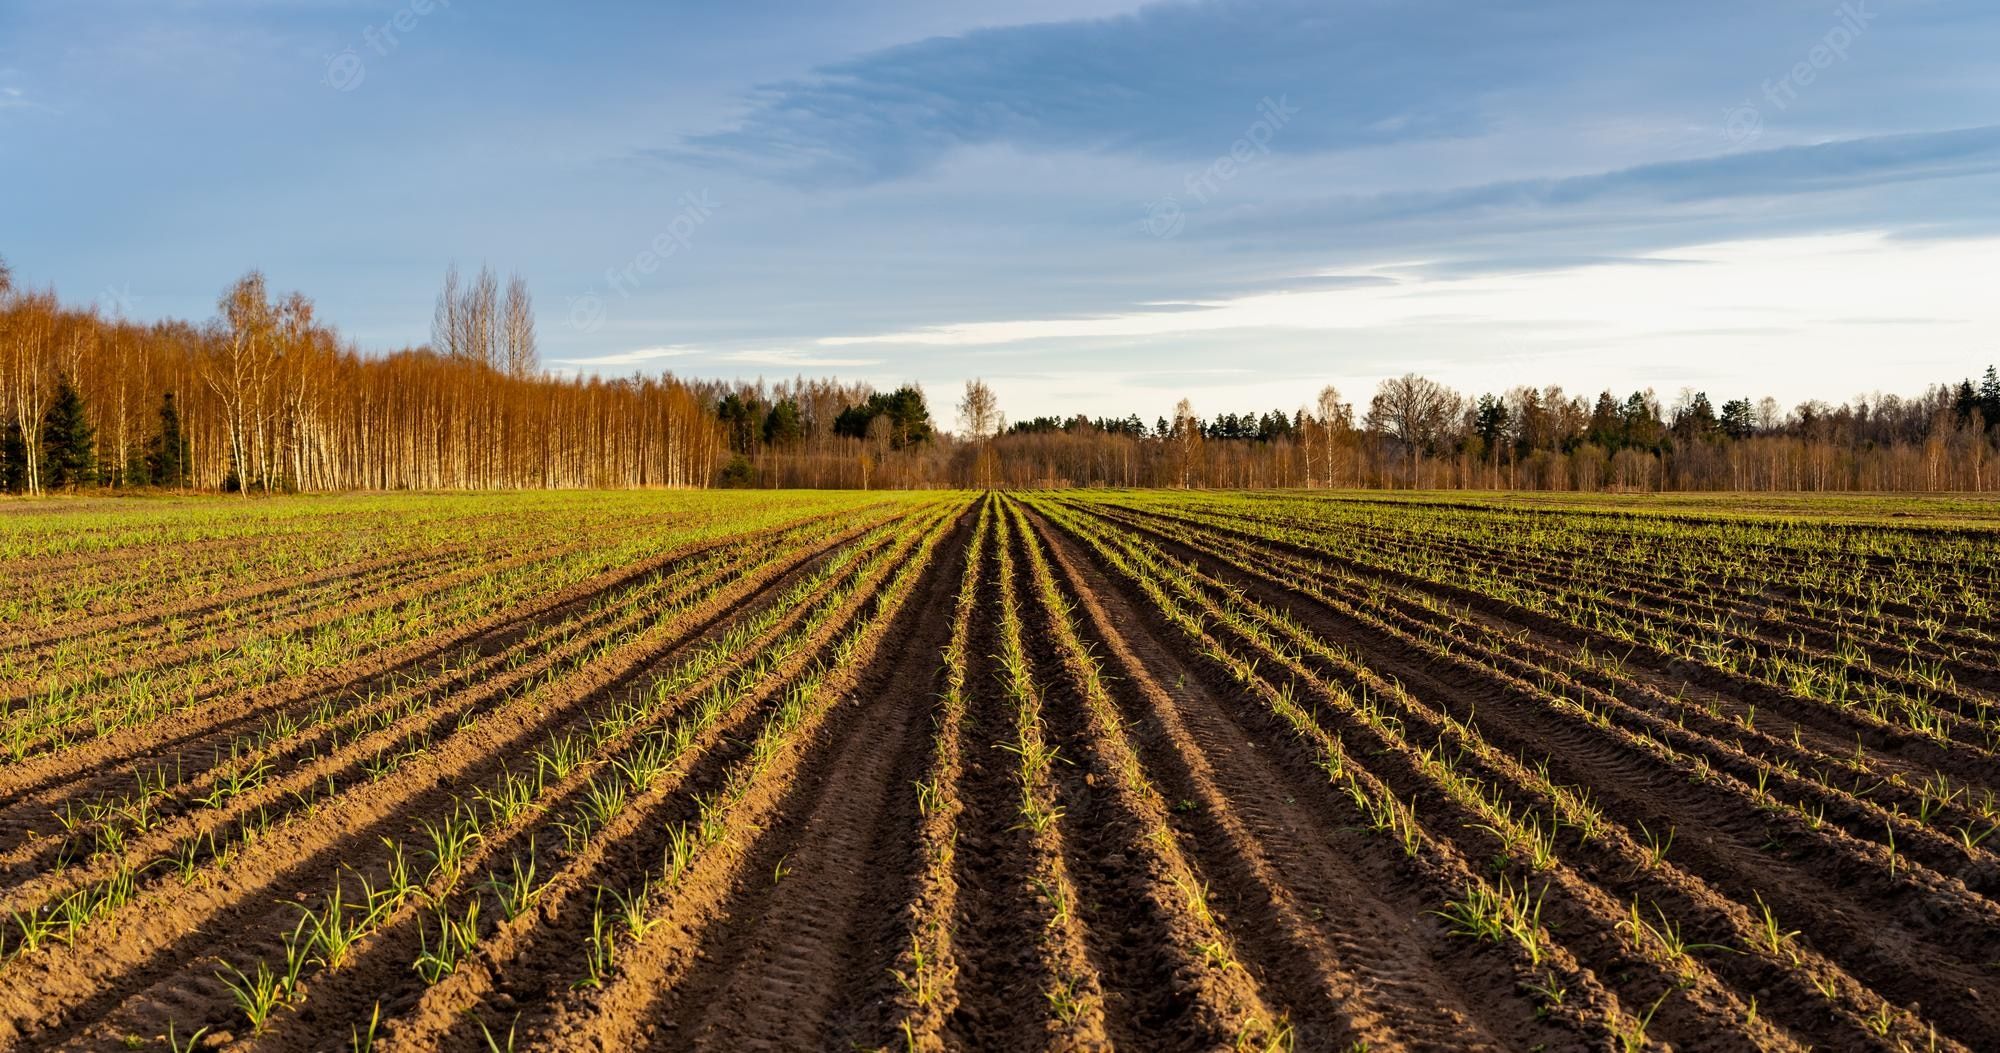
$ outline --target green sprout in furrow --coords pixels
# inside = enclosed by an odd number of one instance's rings
[[[1166,818],[1168,805],[1149,780],[1105,686],[1100,664],[1081,638],[1073,607],[1058,586],[1043,548],[1018,506],[1009,506],[1009,517],[1027,552],[1031,583],[1050,626],[1063,666],[1084,701],[1092,748],[1102,767],[1115,773],[1115,787],[1125,806],[1144,825],[1144,838],[1132,848],[1143,857],[1148,855],[1178,895],[1171,897],[1157,881],[1147,883],[1146,892],[1160,915],[1167,919],[1174,942],[1168,953],[1192,951],[1200,957],[1188,965],[1204,964],[1223,973],[1201,993],[1219,1019],[1213,1021],[1221,1035],[1231,1036],[1239,1048],[1290,1048],[1290,1024],[1264,1004],[1256,982],[1240,964],[1233,942],[1209,906],[1207,885],[1187,860]]]
[[[413,925],[420,941],[413,969],[428,983],[436,984],[455,972],[458,961],[480,944],[481,902],[492,904],[486,914],[502,925],[525,922],[529,907],[548,890],[554,873],[616,819],[629,803],[684,761],[704,731],[770,675],[791,649],[783,639],[756,646],[764,631],[793,615],[827,583],[894,563],[896,549],[857,545],[845,549],[773,602],[654,681],[648,693],[587,720],[580,730],[554,739],[536,755],[533,774],[503,771],[496,782],[461,801],[444,822],[427,828],[430,874],[414,886],[392,878],[347,927],[355,943],[392,924]],[[671,728],[653,724],[656,717],[671,715],[709,675],[754,652],[761,656],[738,670],[727,688],[703,693],[696,713]],[[566,847],[554,862],[542,858],[539,840],[522,834],[544,821],[549,809],[563,799],[576,801],[568,819],[556,823]],[[843,590],[826,593],[800,633],[812,632],[815,619],[840,606]],[[340,915],[337,891],[315,918]],[[299,991],[287,985],[281,1004],[291,1004]],[[505,859],[496,858],[500,845],[518,845]],[[404,846],[390,842],[394,858],[403,858]],[[482,880],[469,873],[491,864]],[[577,757],[579,743],[589,753]]]
[[[1446,841],[1433,836],[1406,803],[1397,797],[1377,776],[1358,763],[1338,737],[1327,732],[1294,698],[1292,688],[1275,686],[1257,672],[1256,663],[1235,656],[1207,631],[1205,617],[1190,613],[1172,592],[1179,584],[1176,573],[1163,565],[1149,564],[1125,552],[1056,505],[1037,503],[1037,510],[1074,533],[1118,573],[1134,583],[1151,598],[1160,614],[1189,640],[1200,655],[1210,661],[1290,727],[1330,781],[1353,806],[1364,825],[1379,832],[1399,852],[1422,865],[1454,891],[1438,897],[1440,910],[1451,897],[1491,902],[1499,893]],[[1573,991],[1599,990],[1573,955],[1554,940],[1545,928],[1518,918],[1508,930],[1522,983],[1549,982]],[[1552,1009],[1596,1021],[1605,1028],[1624,1017],[1610,999],[1580,996]]]
[[[405,598],[394,596],[336,611],[337,616],[309,624],[260,626],[206,639],[204,653],[162,678],[140,671],[105,687],[118,698],[100,699],[91,689],[96,683],[76,655],[70,666],[55,666],[45,678],[51,686],[0,721],[0,749],[17,760],[171,715],[187,715],[214,703],[219,696],[324,668],[334,668],[364,654],[409,644],[442,628],[475,619],[483,613],[625,566],[676,542],[724,535],[788,519],[788,509],[774,503],[760,516],[734,524],[674,522],[659,536],[640,530],[610,545],[569,542],[551,549],[462,570],[425,583],[418,594]]]
[[[659,706],[677,698],[665,713],[679,713],[671,722],[643,731],[623,730],[617,743],[594,738],[590,750],[625,748],[619,743],[632,743],[629,758],[580,756],[564,738],[537,755],[537,766],[560,772],[576,805],[553,823],[563,842],[562,859],[541,891],[554,912],[586,891],[596,894],[590,879],[609,849],[641,830],[636,819],[680,790],[683,774],[731,728],[807,666],[820,642],[865,602],[875,583],[901,562],[915,539],[906,531],[897,545],[873,554],[861,568],[840,574],[832,566],[768,609],[766,625],[798,621],[779,639],[756,627],[741,627],[705,649],[715,666],[742,659],[725,679],[703,678],[700,657],[654,687]],[[504,919],[480,943],[481,953],[495,969],[511,959],[537,931],[533,919]],[[484,990],[481,978],[470,974],[442,976],[422,997],[423,1005],[448,1005],[453,1016],[473,1006]],[[653,927],[643,907],[652,890],[651,881],[636,890],[611,890],[626,931],[636,938]],[[616,953],[616,942],[601,933],[591,946],[586,986],[598,985]],[[692,859],[693,839],[667,830],[669,860]],[[809,613],[798,610],[817,582],[837,576],[843,584],[818,596]],[[593,919],[607,909],[600,902]]]
[[[919,853],[923,863],[913,900],[906,909],[909,944],[891,970],[903,993],[891,1025],[909,1050],[940,1048],[940,1034],[952,1005],[957,972],[952,921],[958,890],[954,877],[960,809],[961,745],[968,705],[971,629],[978,601],[981,569],[992,525],[994,498],[982,499],[952,611],[951,635],[944,653],[945,681],[933,719],[932,755],[926,776],[917,783]]]
[[[717,887],[715,882],[691,883],[692,875],[730,873],[748,857],[768,814],[779,805],[780,794],[771,791],[787,785],[809,753],[808,740],[883,645],[886,633],[927,571],[955,513],[925,528],[918,545],[874,596],[872,608],[783,690],[783,697],[715,791],[698,797],[696,814],[673,838],[662,870],[633,892],[648,904],[645,918],[679,918],[682,926],[649,923],[640,930],[628,928],[615,934],[606,974],[581,977],[587,998],[576,1000],[566,1011],[591,1018],[598,1041],[620,1047],[662,991],[657,974],[686,952],[684,941],[696,935],[697,889]]]
[[[186,824],[162,832],[162,837],[179,837],[166,847],[149,849],[158,853],[140,869],[150,869],[169,859],[183,877],[193,877],[192,867],[204,857],[219,857],[253,829],[260,833],[269,826],[274,802],[282,819],[290,808],[281,794],[290,794],[297,801],[297,787],[318,787],[320,778],[332,780],[337,755],[324,759],[314,758],[308,768],[270,785],[268,765],[247,769],[254,778],[233,775],[200,803],[206,808],[226,809],[219,820],[198,824],[192,833],[175,833]],[[576,641],[566,640],[550,656],[554,664],[533,663],[514,674],[487,682],[487,693],[495,699],[491,712],[530,703],[539,686],[557,683],[566,670],[579,669],[608,653],[603,644],[586,637]],[[645,613],[609,638],[626,647],[643,646],[648,635],[670,630],[688,613],[699,609],[730,583],[725,579],[713,579],[699,592]],[[408,743],[408,724],[423,711],[420,707],[408,705],[383,713],[389,720],[349,743],[346,752],[374,750],[379,757],[388,736],[400,736]],[[378,781],[396,768],[369,767],[369,780]],[[128,850],[106,857],[120,866],[130,866]],[[423,756],[423,743],[414,750],[398,756],[401,761]],[[256,827],[246,827],[241,816],[255,815]],[[309,808],[300,817],[311,818]]]
[[[1419,753],[1411,763],[1424,777],[1441,786],[1447,799],[1482,817],[1471,825],[1493,835],[1505,852],[1518,858],[1530,872],[1556,867],[1549,875],[1587,916],[1604,917],[1609,913],[1604,895],[1568,868],[1554,852],[1553,826],[1525,825],[1515,819],[1512,802],[1488,796],[1483,784],[1460,774],[1444,739],[1435,750]],[[1191,588],[1183,593],[1193,602],[1205,606],[1207,615],[1253,642],[1264,656],[1288,668],[1295,679],[1310,683],[1311,673],[1298,664],[1294,648],[1313,649],[1316,640],[1281,615],[1264,610],[1241,596],[1231,596],[1223,607]],[[1391,751],[1412,752],[1404,741],[1412,721],[1419,727],[1439,724],[1429,711],[1418,708],[1400,686],[1373,682],[1379,697],[1405,703],[1400,717],[1384,717],[1375,701],[1357,702],[1336,688],[1321,695],[1375,733],[1378,744]],[[1866,1012],[1880,1012],[1881,999],[1823,957],[1813,956],[1811,972],[1841,992],[1842,1011],[1853,1024]],[[1718,978],[1683,955],[1657,964],[1667,972],[1664,982],[1703,989],[1714,1004],[1729,1005],[1737,1000]],[[1747,914],[1738,906],[1711,918],[1740,942],[1747,930]],[[1503,895],[1482,894],[1460,901],[1460,906],[1486,904],[1504,906],[1510,901]],[[1150,564],[1173,580],[1187,580],[1192,570],[1156,562]],[[1136,541],[1114,537],[1110,540],[1144,560],[1152,559]],[[1291,639],[1282,643],[1267,636],[1265,626],[1282,626],[1290,631]],[[1493,786],[1517,785],[1518,770],[1505,773]],[[1377,813],[1374,822],[1393,828],[1393,817]],[[1512,928],[1486,926],[1473,931],[1512,933]],[[1758,987],[1771,982],[1752,969]],[[1463,757],[1466,741],[1451,745]],[[1735,959],[1720,959],[1718,964],[1733,966]],[[1614,843],[1630,848],[1629,842],[1619,837]],[[1336,664],[1344,659],[1326,652]]]
[[[1030,872],[1045,915],[1038,952],[1049,971],[1051,988],[1043,992],[1051,1011],[1050,1027],[1058,1034],[1077,1027],[1100,1033],[1103,1026],[1103,996],[1096,973],[1085,957],[1083,936],[1075,909],[1077,893],[1064,861],[1058,808],[1049,769],[1057,761],[1056,750],[1046,742],[1041,711],[1042,701],[1024,648],[1016,570],[1011,553],[1013,535],[1007,515],[997,518],[996,552],[999,584],[998,620],[1002,690],[1013,708],[1015,739],[1001,747],[1014,754],[1019,791],[1019,830],[1025,835],[1031,855]]]

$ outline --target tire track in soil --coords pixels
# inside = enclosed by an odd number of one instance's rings
[[[1406,644],[1365,626],[1352,625],[1311,598],[1221,563],[1208,553],[1169,539],[1159,542],[1168,550],[1196,558],[1205,571],[1268,607],[1284,610],[1325,641],[1366,657],[1367,665],[1462,721],[1477,716],[1487,739],[1506,753],[1549,755],[1551,776],[1558,782],[1591,787],[1607,815],[1629,827],[1638,815],[1653,828],[1700,831],[1703,837],[1682,839],[1672,854],[1678,865],[1713,888],[1755,888],[1783,919],[1805,924],[1814,947],[1892,1003],[1905,1006],[1921,1001],[1936,1008],[1924,1017],[1941,1026],[1941,1033],[1969,1039],[2000,1025],[2000,1008],[1978,993],[1983,981],[1976,955],[1937,953],[1960,942],[1937,931],[1928,909],[1904,893],[1862,888],[1849,876],[1829,885],[1827,875],[1848,869],[1814,854],[1799,854],[1797,844],[1774,854],[1774,834],[1748,803],[1710,801],[1705,786],[1690,787],[1679,773],[1609,744],[1537,707],[1512,705],[1500,685],[1427,663]]]
[[[943,1040],[947,1048],[1028,1050],[1046,1048],[1050,1040],[1047,993],[1056,980],[1038,953],[1037,905],[1032,891],[1029,850],[1011,805],[1020,791],[1004,746],[1012,740],[1012,716],[1002,686],[1004,680],[994,606],[999,602],[997,538],[990,536],[980,571],[981,606],[975,608],[968,647],[967,708],[961,733],[960,782],[954,789],[961,806],[953,875],[958,891],[950,923],[957,971],[949,996],[956,1001],[945,1021]]]
[[[961,516],[956,538],[936,557],[925,582],[889,631],[903,642],[893,655],[879,657],[816,738],[815,751],[748,860],[722,911],[727,923],[704,934],[697,965],[656,1014],[651,1049],[778,1049],[881,1047],[892,1037],[874,1031],[888,1008],[881,982],[901,953],[898,907],[912,896],[915,871],[907,865],[908,847],[916,841],[918,816],[912,788],[926,769],[925,719],[944,678],[942,655],[950,636],[949,610],[970,535]]]
[[[1177,944],[1171,927],[1150,898],[1146,886],[1154,878],[1145,865],[1138,819],[1125,811],[1107,782],[1116,776],[1096,763],[1082,700],[1052,647],[1052,628],[1029,579],[1025,536],[1016,530],[1011,537],[1014,565],[1021,576],[1023,647],[1042,698],[1045,733],[1057,759],[1050,769],[1065,867],[1078,894],[1075,906],[1085,949],[1103,990],[1105,1027],[1115,1048],[1195,1051],[1228,1044],[1230,1037],[1213,1029],[1222,1013],[1201,1001],[1206,993],[1190,973],[1206,968],[1197,950]]]
[[[557,996],[577,965],[570,957],[585,940],[573,930],[586,922],[592,902],[580,893],[595,877],[628,869],[653,855],[651,848],[629,842],[635,831],[642,839],[667,824],[661,809],[716,781],[730,757],[704,746],[663,780],[634,797],[583,851],[560,850],[538,894],[536,909],[482,935],[474,956],[436,985],[421,984],[408,965],[421,946],[422,911],[397,919],[370,935],[359,955],[335,975],[317,977],[307,1003],[266,1037],[265,1044],[275,1049],[310,1049],[310,1015],[327,1012],[341,1019],[366,1018],[372,1003],[388,1006],[380,1043],[394,1049],[452,1048],[451,1027],[470,1023],[474,1006],[484,1002],[502,1010],[526,1003],[531,1007]],[[576,772],[543,795],[537,813],[484,841],[466,873],[493,872],[501,861],[562,824],[588,786],[610,771],[638,737],[671,724],[714,685],[737,675],[744,660],[794,632],[836,587],[853,583],[858,564],[837,575],[791,608],[732,659],[679,689],[678,702],[623,733],[624,745],[599,746],[596,770]],[[772,671],[755,697],[739,703],[701,740],[712,745],[737,737],[730,729],[755,717],[794,672]],[[464,883],[444,904],[484,899],[476,883]],[[458,1042],[478,1043],[461,1028]],[[781,595],[795,574],[775,586]],[[868,560],[883,556],[871,548]]]
[[[1322,776],[1281,760],[1262,744],[1284,733],[1243,718],[1204,671],[1183,661],[1130,592],[1038,514],[1034,521],[1084,618],[1084,630],[1108,662],[1110,694],[1134,729],[1133,740],[1162,791],[1197,808],[1176,812],[1173,824],[1232,921],[1224,923],[1271,1000],[1291,1014],[1302,1049],[1351,1048],[1523,1049],[1542,1044],[1559,1049],[1575,1036],[1536,1019],[1535,1006],[1506,983],[1506,972],[1480,967],[1482,951],[1450,938],[1425,918],[1422,898],[1393,894],[1402,881],[1376,861],[1376,847],[1351,830],[1332,825],[1323,814],[1338,807]]]
[[[715,835],[698,843],[689,865],[651,895],[648,931],[619,941],[616,966],[595,990],[551,991],[529,1010],[523,1035],[552,1049],[629,1049],[651,1042],[658,1013],[703,966],[700,950],[719,933],[744,921],[727,913],[740,884],[756,880],[747,871],[794,792],[800,773],[822,760],[819,732],[840,715],[862,677],[893,645],[894,633],[944,559],[964,540],[963,524],[970,503],[949,499],[929,505],[919,528],[902,536],[903,550],[842,608],[839,618],[783,679],[813,684],[806,694],[775,707],[724,751],[710,754],[719,795],[700,795],[723,808]],[[666,836],[648,832],[618,864],[614,886],[655,878]],[[682,789],[661,800],[659,814],[647,817],[647,831],[699,818],[709,807]],[[775,746],[760,761],[752,749],[753,743]]]

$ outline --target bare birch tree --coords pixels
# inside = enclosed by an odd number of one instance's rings
[[[539,370],[539,356],[532,299],[525,279],[517,274],[511,276],[505,293],[502,322],[505,366],[509,375],[518,378],[528,378]]]
[[[202,365],[203,378],[223,405],[229,454],[239,490],[247,495],[251,485],[252,449],[262,425],[263,399],[271,365],[274,320],[263,274],[253,270],[231,287],[220,300],[225,335],[218,352]]]

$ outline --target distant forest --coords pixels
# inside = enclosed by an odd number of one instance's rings
[[[932,407],[916,385],[885,392],[828,378],[726,383],[663,376],[559,377],[540,368],[531,296],[522,280],[447,272],[427,346],[366,356],[323,321],[303,294],[274,295],[255,271],[227,288],[211,321],[138,324],[17,286],[0,260],[0,489],[25,494],[140,489],[258,492],[606,487],[1313,487],[1582,490],[2000,491],[2000,374],[1934,384],[1918,396],[1870,395],[1838,406],[1685,390],[1666,400],[1650,390],[1575,397],[1552,385],[1469,397],[1422,375],[1387,379],[1360,410],[1329,386],[1298,408],[1202,416],[1184,399],[1171,417],[1044,417],[1008,422],[990,386],[972,380],[952,407]]]

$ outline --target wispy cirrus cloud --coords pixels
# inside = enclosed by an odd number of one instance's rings
[[[1605,208],[1675,207],[1762,197],[1788,198],[2000,173],[2000,125],[1964,129],[1887,135],[1643,165],[1604,173],[1489,183],[1447,190],[1341,196],[1316,202],[1287,201],[1282,216],[1230,216],[1229,233],[1273,229],[1293,231],[1416,222],[1543,217],[1560,223],[1585,218],[1601,220]],[[1980,211],[2000,213],[2000,203]],[[1950,210],[1962,215],[1962,204]]]
[[[1183,238],[1210,251],[1307,258],[1323,252],[1345,260],[1348,271],[1389,263],[1415,264],[1403,274],[1448,277],[1571,269],[1601,264],[1676,265],[1672,250],[1689,245],[1862,231],[1899,239],[1986,237],[2000,231],[2000,125],[1858,138],[1649,164],[1609,171],[1479,183],[1430,190],[1292,196],[1235,209],[1222,216],[1192,216]]]
[[[1468,134],[1489,125],[1477,96],[1533,60],[1509,49],[1477,46],[1486,22],[1472,8],[1426,23],[1385,5],[1355,4],[1332,10],[1312,0],[1213,0],[1203,3],[1163,3],[1111,18],[993,28],[921,41],[817,68],[810,76],[759,86],[734,126],[681,138],[653,155],[675,161],[721,163],[791,180],[865,183],[923,172],[952,149],[1000,142],[1052,150],[1107,150],[1186,160],[1206,157],[1238,135],[1262,96],[1309,98],[1313,118],[1294,132],[1296,149],[1322,150]],[[1407,46],[1458,55],[1451,70],[1410,77]],[[1386,36],[1400,37],[1406,48],[1381,46]]]

